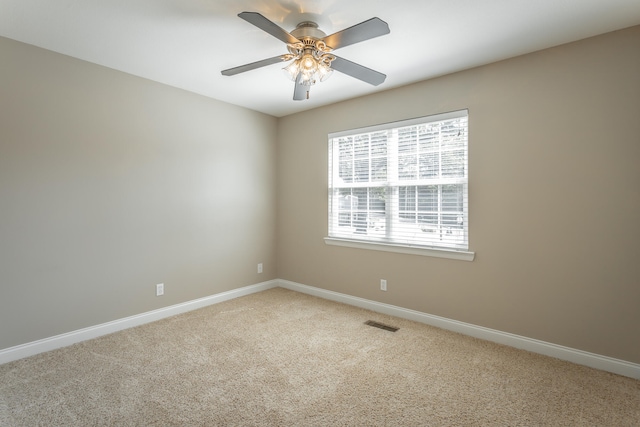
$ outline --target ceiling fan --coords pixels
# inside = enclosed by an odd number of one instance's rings
[[[292,61],[284,69],[292,80],[295,81],[293,100],[300,100],[308,99],[311,85],[315,84],[318,80],[323,81],[335,70],[376,86],[385,81],[386,75],[330,53],[340,48],[390,33],[389,24],[376,17],[327,36],[324,32],[320,30],[315,22],[309,21],[300,22],[290,33],[280,27],[257,12],[243,12],[237,15],[248,22],[287,44],[288,53],[259,61],[221,71],[222,75],[230,76],[280,62]]]

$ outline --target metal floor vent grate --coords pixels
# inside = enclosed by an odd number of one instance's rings
[[[377,322],[370,320],[369,320],[364,323],[367,325],[392,332],[396,332],[399,328],[394,327]]]

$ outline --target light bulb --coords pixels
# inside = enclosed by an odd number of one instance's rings
[[[320,81],[323,82],[327,80],[331,75],[333,73],[333,69],[325,63],[319,63],[318,66],[318,73]]]
[[[299,65],[300,60],[295,59],[297,60],[292,61],[290,64],[283,68],[283,70],[289,79],[295,81],[298,74],[300,70],[300,63]]]
[[[303,55],[302,59],[301,60],[301,65],[304,70],[307,70],[314,73],[317,68],[317,63],[315,59],[314,59],[312,55],[307,53],[307,54]]]

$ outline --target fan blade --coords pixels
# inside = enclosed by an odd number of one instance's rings
[[[283,62],[282,55],[274,57],[255,62],[232,68],[221,71],[221,75],[230,76],[234,75],[248,71],[266,66],[280,62]]]
[[[338,71],[363,81],[371,84],[375,86],[379,85],[385,81],[386,75],[358,64],[339,57],[336,57],[331,63],[331,68]]]
[[[390,33],[389,27],[387,23],[376,17],[375,17],[361,23],[324,37],[323,40],[326,44],[334,50],[363,41]]]
[[[303,100],[308,99],[311,85],[305,85],[301,84],[302,73],[298,73],[295,83],[294,91],[293,100]]]
[[[248,22],[259,28],[285,43],[290,44],[300,43],[300,41],[285,30],[262,15],[256,12],[241,12],[238,16]]]

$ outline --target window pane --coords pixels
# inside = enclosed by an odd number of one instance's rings
[[[442,185],[442,211],[446,212],[450,212],[452,211],[461,213],[463,209],[463,184],[457,185]]]
[[[372,181],[387,181],[387,161],[386,157],[384,158],[380,158],[372,159],[372,163],[371,178]]]
[[[356,197],[352,195],[352,189],[340,189],[338,195],[338,214],[339,216],[338,225],[342,227],[347,226],[351,226],[352,224],[354,214],[357,209],[358,202]]]
[[[443,122],[441,125],[442,138],[441,147],[442,150],[446,150],[460,148],[464,145],[465,138],[466,132],[463,133],[463,128],[460,123],[456,120]]]
[[[339,165],[339,178],[346,183],[354,182],[353,181],[353,162],[351,161],[341,161]]]
[[[354,138],[354,155],[356,159],[361,158],[369,158],[369,137],[368,133],[363,135],[359,135]]]
[[[354,163],[355,168],[355,172],[354,177],[356,182],[369,182],[369,159],[364,159],[362,160],[356,160]]]
[[[367,209],[367,200],[368,188],[355,188],[351,190],[353,195],[357,199],[356,210],[355,208],[354,213],[352,225],[355,229],[354,231],[359,234],[366,233]]]
[[[386,207],[386,188],[382,187],[369,188],[369,209],[367,218],[368,224],[368,228],[367,233],[372,236],[376,236],[379,238],[383,238],[385,233],[386,219],[385,209]]]
[[[417,157],[414,155],[400,155],[398,162],[398,179],[402,180],[415,179],[417,178]]]
[[[413,126],[412,127],[402,128],[398,130],[398,152],[402,154],[409,153],[413,153],[417,152],[417,127]]]
[[[419,158],[420,173],[419,178],[424,179],[429,179],[438,178],[440,171],[440,156],[438,152],[426,152],[428,153],[421,154]]]
[[[465,162],[464,150],[456,150],[452,151],[446,151],[442,153],[442,175],[446,177],[462,177],[466,175],[464,170],[466,161]]]
[[[440,128],[439,124],[429,124],[427,125],[420,126],[419,143],[419,148],[421,152],[430,151],[434,151],[439,150],[439,138]]]
[[[386,188],[382,187],[375,187],[373,188],[369,188],[369,207],[370,211],[384,215],[385,211],[386,203]]]
[[[425,213],[433,213],[438,211],[438,186],[418,186],[418,211]]]
[[[408,221],[415,222],[416,218],[416,201],[416,186],[403,186],[399,188],[399,213],[400,219]]]
[[[339,160],[342,161],[351,160],[353,157],[353,138],[350,137],[346,138],[338,138],[339,154]]]
[[[372,156],[377,156],[386,157],[387,153],[387,131],[383,132],[378,132],[371,135],[371,152]]]

